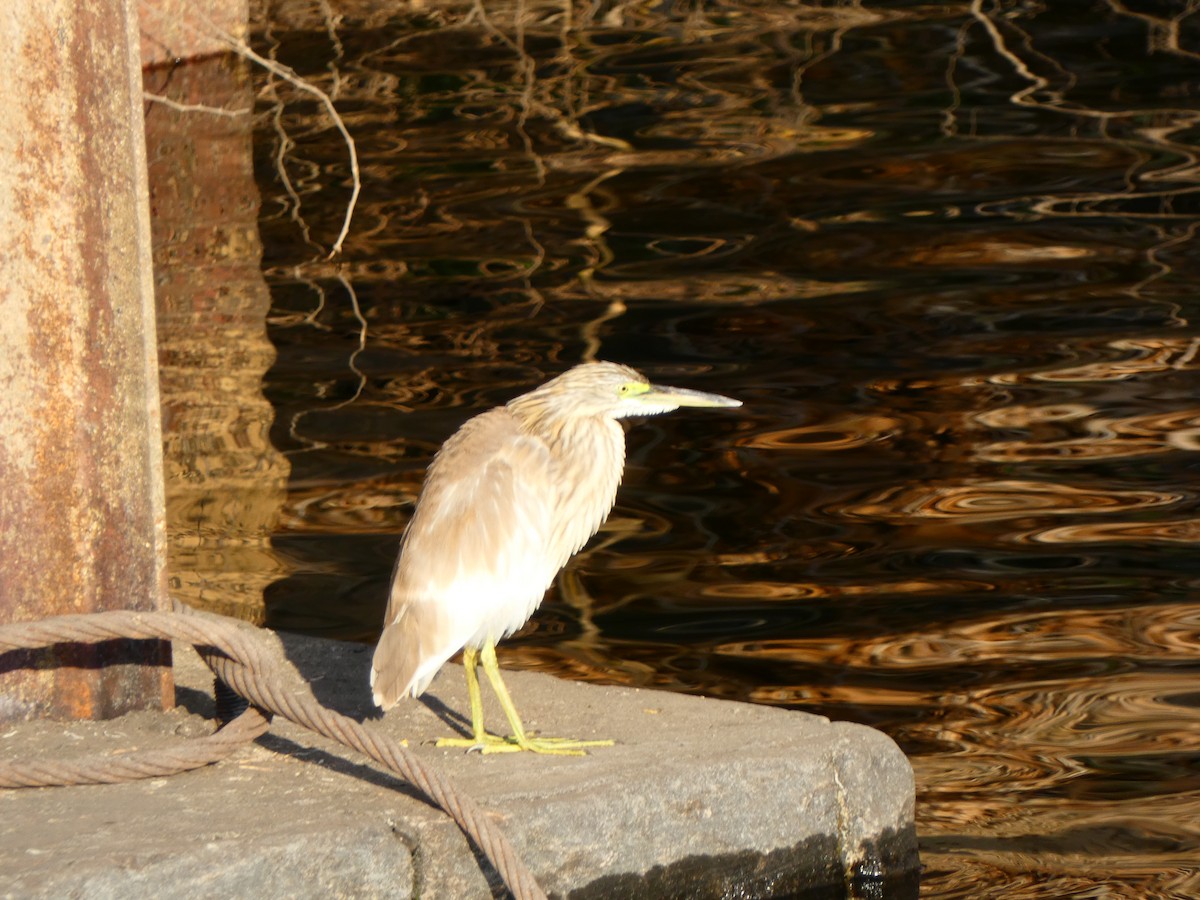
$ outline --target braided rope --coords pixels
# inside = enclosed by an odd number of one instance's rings
[[[0,651],[40,648],[63,642],[91,643],[118,638],[160,638],[193,644],[216,675],[254,705],[218,733],[180,747],[85,760],[78,762],[0,762],[0,788],[92,783],[109,783],[175,774],[217,761],[265,732],[270,723],[262,712],[273,713],[367,755],[408,781],[451,817],[488,858],[517,900],[544,900],[546,896],[499,828],[472,799],[460,792],[445,774],[416,756],[398,742],[320,704],[310,690],[283,686],[281,675],[286,664],[253,627],[230,619],[196,613],[177,603],[175,613],[119,611],[54,617],[34,622],[0,625]]]
[[[0,788],[40,787],[61,785],[108,784],[173,775],[220,761],[268,730],[270,722],[256,708],[250,707],[218,732],[176,746],[113,756],[100,756],[74,760],[0,761]]]

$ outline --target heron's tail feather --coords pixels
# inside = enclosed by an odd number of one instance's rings
[[[442,666],[462,644],[449,635],[437,610],[424,604],[412,603],[405,605],[394,621],[385,626],[373,658],[371,680],[374,702],[384,710],[389,709],[405,696],[417,697],[426,689]]]

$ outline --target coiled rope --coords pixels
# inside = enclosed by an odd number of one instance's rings
[[[459,791],[445,774],[416,756],[398,742],[320,704],[309,689],[298,691],[294,685],[284,686],[283,672],[289,663],[248,623],[196,612],[176,602],[174,612],[115,611],[53,617],[34,622],[0,625],[0,651],[42,648],[60,643],[93,643],[120,638],[176,640],[193,645],[215,674],[253,705],[215,734],[174,747],[75,761],[0,761],[0,787],[14,788],[74,784],[114,783],[173,774],[205,766],[225,757],[268,730],[270,714],[277,715],[360,752],[399,775],[450,816],[487,857],[517,900],[545,900],[546,896],[504,835],[475,802]]]

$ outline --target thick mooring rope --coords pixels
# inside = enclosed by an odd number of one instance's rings
[[[216,675],[253,705],[217,733],[176,747],[72,762],[0,762],[0,787],[12,788],[74,784],[113,783],[185,772],[217,761],[268,730],[270,713],[280,716],[367,755],[408,781],[453,819],[495,867],[514,896],[520,900],[543,900],[546,896],[496,825],[473,800],[458,791],[449,778],[395,741],[320,704],[310,690],[300,691],[282,682],[284,662],[252,626],[230,619],[198,614],[179,603],[175,612],[116,611],[55,617],[35,622],[0,625],[0,651],[41,648],[60,643],[92,643],[121,638],[174,640],[193,644]]]

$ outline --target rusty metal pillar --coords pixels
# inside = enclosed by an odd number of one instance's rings
[[[152,277],[136,0],[21,0],[0,16],[0,266],[0,622],[33,619],[52,614],[120,608],[149,609],[165,605],[165,540]],[[41,716],[100,718],[170,703],[169,644],[119,641],[93,647],[61,646],[37,658],[37,669],[16,669],[29,658],[0,654],[0,720]]]

